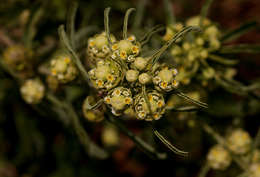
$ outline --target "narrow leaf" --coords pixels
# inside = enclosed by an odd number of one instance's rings
[[[146,33],[142,39],[140,40],[141,46],[145,45],[150,39],[152,36],[153,35],[156,33],[160,32],[160,31],[164,30],[164,27],[160,25],[157,25],[154,27]]]
[[[167,25],[174,24],[176,23],[176,19],[174,15],[174,12],[172,2],[171,4],[170,0],[164,0],[164,7],[166,15]]]
[[[127,10],[124,18],[123,34],[123,39],[126,39],[127,37],[127,29],[129,16],[134,10],[135,12],[135,8],[131,8]]]
[[[193,99],[183,93],[179,91],[176,93],[176,94],[181,97],[199,106],[204,108],[208,108],[208,105],[207,104]]]
[[[202,9],[201,7],[200,18],[200,27],[202,27],[203,22],[205,18],[206,18],[211,4],[212,4],[213,0],[206,0],[205,4],[204,2]]]
[[[70,5],[70,7],[68,11],[67,22],[66,26],[66,30],[69,36],[69,40],[71,41],[71,46],[72,44],[73,49],[75,49],[75,37],[74,39],[75,31],[75,19],[78,6],[78,3],[76,1],[72,1]]]
[[[79,70],[86,82],[88,82],[90,85],[89,78],[88,74],[80,60],[77,55],[72,48],[67,36],[64,30],[64,26],[62,25],[61,25],[58,30],[60,39],[67,51],[71,54],[72,58]]]
[[[187,34],[188,33],[192,31],[200,31],[200,28],[192,26],[189,26],[184,28],[179,32],[177,33],[168,41],[159,49],[155,53],[150,59],[150,60],[152,64],[151,66],[153,66],[159,59],[164,52],[174,43],[180,38]]]
[[[221,64],[228,65],[234,65],[238,63],[238,60],[234,60],[225,58],[217,55],[210,54],[208,58],[211,60]]]
[[[256,28],[258,25],[258,23],[254,21],[252,22],[248,22],[233,30],[232,30],[224,35],[222,36],[221,41],[224,42],[228,41],[233,40],[243,35],[251,30]]]
[[[110,9],[112,8],[109,7],[105,9],[104,14],[104,25],[107,39],[111,47],[112,42],[111,41],[110,34],[109,21],[109,17]]]
[[[188,154],[189,153],[181,150],[180,150],[174,146],[167,140],[156,130],[154,130],[154,133],[160,141],[170,149],[170,150],[178,155],[187,156]]]
[[[237,44],[239,45],[224,46],[217,52],[224,54],[243,53],[260,53],[260,44]]]

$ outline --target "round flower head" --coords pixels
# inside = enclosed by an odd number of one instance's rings
[[[209,162],[210,167],[216,170],[224,170],[230,165],[232,160],[231,156],[227,150],[220,145],[214,145],[210,150],[207,156],[208,164]]]
[[[117,146],[119,143],[119,134],[116,128],[112,126],[105,126],[102,132],[101,139],[104,145],[107,146],[111,147],[112,146]]]
[[[248,177],[260,177],[260,163],[253,163],[249,168],[249,173]]]
[[[118,58],[122,60],[127,62],[131,62],[135,61],[136,55],[137,57],[140,52],[140,43],[138,42],[136,42],[136,40],[135,36],[131,36],[127,38],[128,39],[118,41],[113,44],[111,48],[112,48],[113,52],[111,56],[112,59]]]
[[[176,33],[182,30],[183,26],[183,24],[181,23],[175,23],[177,24],[172,24],[166,27],[166,33],[163,37],[163,40],[167,41],[171,39]]]
[[[129,82],[135,82],[138,78],[139,72],[135,70],[128,70],[126,73],[126,80]]]
[[[98,34],[88,40],[88,44],[87,53],[88,55],[91,59],[96,61],[101,59],[105,59],[111,52],[111,51],[109,47],[109,43],[106,36],[105,32],[100,33],[102,34]],[[114,43],[116,40],[114,36],[112,35],[110,35],[111,42]]]
[[[33,61],[32,59],[33,55],[32,51],[28,49],[21,45],[16,45],[9,47],[4,51],[3,56],[3,60],[7,66],[14,70],[22,73],[24,77],[29,77],[32,75]]]
[[[25,101],[26,102],[30,104],[36,104],[40,102],[44,96],[45,87],[44,86],[40,80],[36,79],[29,79],[24,82],[25,83],[21,86],[20,91],[22,96]]]
[[[139,70],[140,70],[140,71],[145,69],[148,63],[148,59],[141,57],[137,57],[134,62],[134,67]]]
[[[231,151],[232,151],[237,154],[244,154],[248,152],[249,152],[250,148],[251,148],[252,140],[249,134],[245,131],[241,129],[237,129],[232,132],[231,133],[227,138],[227,144]]]
[[[92,110],[88,109],[88,104],[92,104],[88,102],[90,101],[90,102],[94,101],[94,97],[90,96],[86,98],[83,103],[82,108],[83,114],[86,119],[91,122],[99,122],[103,120],[104,118],[104,109],[105,109],[104,105],[102,105],[98,108]]]
[[[78,73],[77,69],[75,65],[71,59],[69,55],[58,55],[58,56],[52,59],[50,65],[51,63],[51,72],[52,76],[54,76],[62,83],[66,83],[71,81],[75,79]]]
[[[144,73],[140,74],[138,78],[139,82],[140,83],[144,85],[148,84],[148,82],[149,84],[151,80],[151,76],[147,73]]]
[[[165,104],[164,100],[163,95],[154,90],[150,91],[148,91],[147,95],[148,97],[149,105],[147,104],[143,95],[144,94],[139,94],[135,96],[134,101],[134,107],[137,119],[140,119],[148,121],[157,120],[161,118],[165,111]],[[149,107],[150,104],[150,109]]]
[[[104,102],[111,107],[112,111],[113,114],[117,116],[122,114],[123,111],[130,107],[130,104],[131,106],[133,101],[132,96],[132,94],[130,90],[130,89],[122,87],[117,87],[110,91],[106,97],[104,98]]]
[[[94,86],[98,89],[103,89],[108,90],[113,88],[116,87],[119,82],[122,78],[121,73],[121,68],[119,64],[112,60],[108,59],[105,60],[99,61],[98,61],[96,67],[92,69],[88,72],[91,80]]]
[[[160,67],[156,70],[154,75],[153,78],[153,82],[155,86],[156,89],[160,91],[170,91],[177,87],[178,85],[178,81],[176,81],[175,77],[178,73],[177,69],[173,68],[168,68],[167,66],[164,66]]]

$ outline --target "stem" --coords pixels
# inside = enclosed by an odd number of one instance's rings
[[[135,12],[135,8],[131,8],[127,10],[125,16],[124,20],[123,33],[123,39],[127,39],[127,29],[129,16],[134,10]]]
[[[210,167],[208,163],[205,163],[203,167],[201,169],[199,173],[198,177],[206,177],[210,169]]]
[[[62,42],[69,53],[71,54],[74,61],[79,70],[85,81],[89,84],[90,84],[90,80],[87,72],[84,67],[79,58],[73,49],[64,30],[64,26],[62,25],[61,25],[58,30],[61,42]]]
[[[193,106],[183,106],[185,107],[174,108],[170,108],[168,109],[174,112],[192,112],[200,110],[200,108]]]
[[[66,102],[60,100],[55,96],[52,94],[48,92],[47,94],[46,92],[46,98],[52,103],[68,114],[71,119],[71,122],[76,134],[78,137],[81,143],[84,147],[85,151],[91,156],[96,157],[102,159],[104,159],[108,157],[108,155],[104,150],[99,147],[93,142],[91,140],[89,136],[80,123],[79,118],[72,106],[72,105]]]

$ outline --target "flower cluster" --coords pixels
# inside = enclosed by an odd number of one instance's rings
[[[230,154],[225,148],[220,145],[214,145],[210,150],[207,156],[207,159],[209,164],[211,168],[218,170],[225,170],[231,163],[232,159]]]
[[[33,52],[29,49],[28,49],[21,45],[14,45],[9,47],[4,51],[3,55],[3,59],[6,65],[19,74],[23,76],[23,78],[29,77],[32,75],[33,67]]]
[[[38,79],[29,79],[27,80],[26,80],[22,86],[21,85],[20,91],[23,98],[28,104],[36,104],[40,102],[44,96],[45,88],[42,82]]]
[[[134,35],[124,35],[124,39],[116,41],[112,34],[109,40],[106,34],[102,33],[103,34],[96,35],[88,41],[88,51],[89,61],[93,56],[90,51],[96,50],[95,66],[88,72],[90,79],[94,87],[99,90],[99,92],[103,97],[104,103],[110,108],[112,113],[117,116],[124,114],[126,110],[132,110],[136,118],[149,121],[161,118],[165,111],[165,102],[164,97],[165,93],[173,90],[177,88],[178,84],[176,77],[178,73],[177,69],[157,62],[152,63],[152,57],[142,57],[142,46],[140,41],[138,41]]]
[[[252,143],[252,139],[248,133],[248,132],[245,131],[241,129],[237,129],[233,131],[228,135],[227,140],[227,144],[231,151],[236,154],[244,154],[248,153],[251,147]]]
[[[54,58],[52,59],[50,65],[51,63],[51,75],[55,77],[62,83],[66,83],[71,81],[75,79],[77,75],[78,72],[76,67],[74,63],[72,61],[70,56],[65,54],[63,55],[58,55]]]
[[[221,35],[220,31],[216,25],[208,19],[203,20],[198,16],[190,18],[184,23],[188,26],[198,26],[202,29],[202,33],[191,34],[182,40],[178,41],[178,45],[173,46],[170,52],[174,59],[180,72],[180,73],[177,77],[178,80],[184,84],[189,84],[193,76],[197,73],[197,78],[202,81],[206,81],[215,77],[216,72],[216,68],[209,65],[206,60],[212,57],[211,53],[213,53],[221,48],[220,35]],[[168,25],[166,33],[163,39],[167,41],[168,40],[179,31],[181,30],[183,25],[180,23],[172,25]],[[221,71],[220,73],[223,74],[224,72]]]
[[[98,34],[88,40],[87,54],[89,59],[93,60],[91,61],[93,62],[104,59],[111,53],[111,51],[109,47],[109,43],[107,38],[105,32],[100,33],[102,34]],[[112,35],[110,35],[111,42],[115,42],[116,40],[114,36]]]

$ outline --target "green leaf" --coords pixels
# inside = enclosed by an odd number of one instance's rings
[[[68,11],[68,15],[67,19],[66,30],[69,36],[69,40],[71,41],[71,46],[72,44],[73,49],[75,49],[75,36],[74,38],[75,34],[75,19],[78,6],[78,3],[75,1],[71,1],[69,10]]]
[[[232,30],[224,35],[222,36],[221,41],[224,42],[228,41],[233,40],[243,35],[251,30],[256,28],[258,25],[258,23],[254,21],[250,22],[248,22],[233,30]]]
[[[91,102],[90,97],[89,95],[86,99],[87,104],[86,105],[86,109],[88,110],[92,110],[97,108],[103,103],[103,99],[101,99],[94,104],[92,106],[91,104],[92,100]]]
[[[75,52],[72,48],[72,47],[68,38],[64,30],[64,26],[62,25],[61,25],[58,30],[60,39],[62,43],[68,52],[69,53],[71,54],[72,58],[79,70],[86,82],[88,82],[90,85],[90,80],[87,72],[84,67],[79,58]]]
[[[180,38],[182,37],[188,33],[192,31],[200,31],[200,28],[199,27],[189,26],[184,28],[179,32],[177,33],[168,41],[159,49],[155,52],[156,53],[152,55],[149,62],[153,63],[149,66],[152,67],[159,59],[164,52],[174,43]]]
[[[174,12],[172,4],[170,1],[171,0],[164,0],[164,7],[166,15],[167,25],[174,24],[176,23],[176,19],[174,15]]]
[[[193,99],[183,93],[179,91],[177,91],[176,95],[177,95],[195,104],[199,106],[204,108],[208,108],[208,105],[207,104]]]
[[[123,39],[127,39],[127,32],[128,20],[130,15],[134,10],[135,12],[135,8],[131,8],[127,10],[124,18],[123,34]]]
[[[144,14],[146,3],[147,5],[147,0],[139,0],[137,6],[137,11],[134,19],[133,28],[135,32],[140,26],[142,22]]]
[[[165,29],[164,28],[162,25],[157,25],[155,26],[150,30],[146,33],[140,41],[141,46],[145,45],[150,39],[152,35]]]
[[[109,43],[110,47],[111,47],[112,42],[111,41],[110,35],[109,20],[109,15],[111,8],[109,7],[105,9],[104,12],[104,25],[107,39]]]
[[[173,152],[179,155],[186,156],[188,155],[188,152],[187,152],[180,150],[174,146],[167,140],[156,130],[153,131],[157,138],[165,145]]]
[[[224,54],[243,53],[260,53],[260,44],[237,44],[239,45],[224,46],[217,52]]]
[[[221,64],[228,65],[234,65],[238,63],[238,60],[234,60],[226,58],[216,55],[211,54],[208,58],[211,60]]]
[[[201,16],[200,21],[200,27],[202,27],[202,23],[207,16],[211,3],[212,5],[213,0],[206,0],[205,4],[204,2],[202,9],[201,7],[200,18]]]

